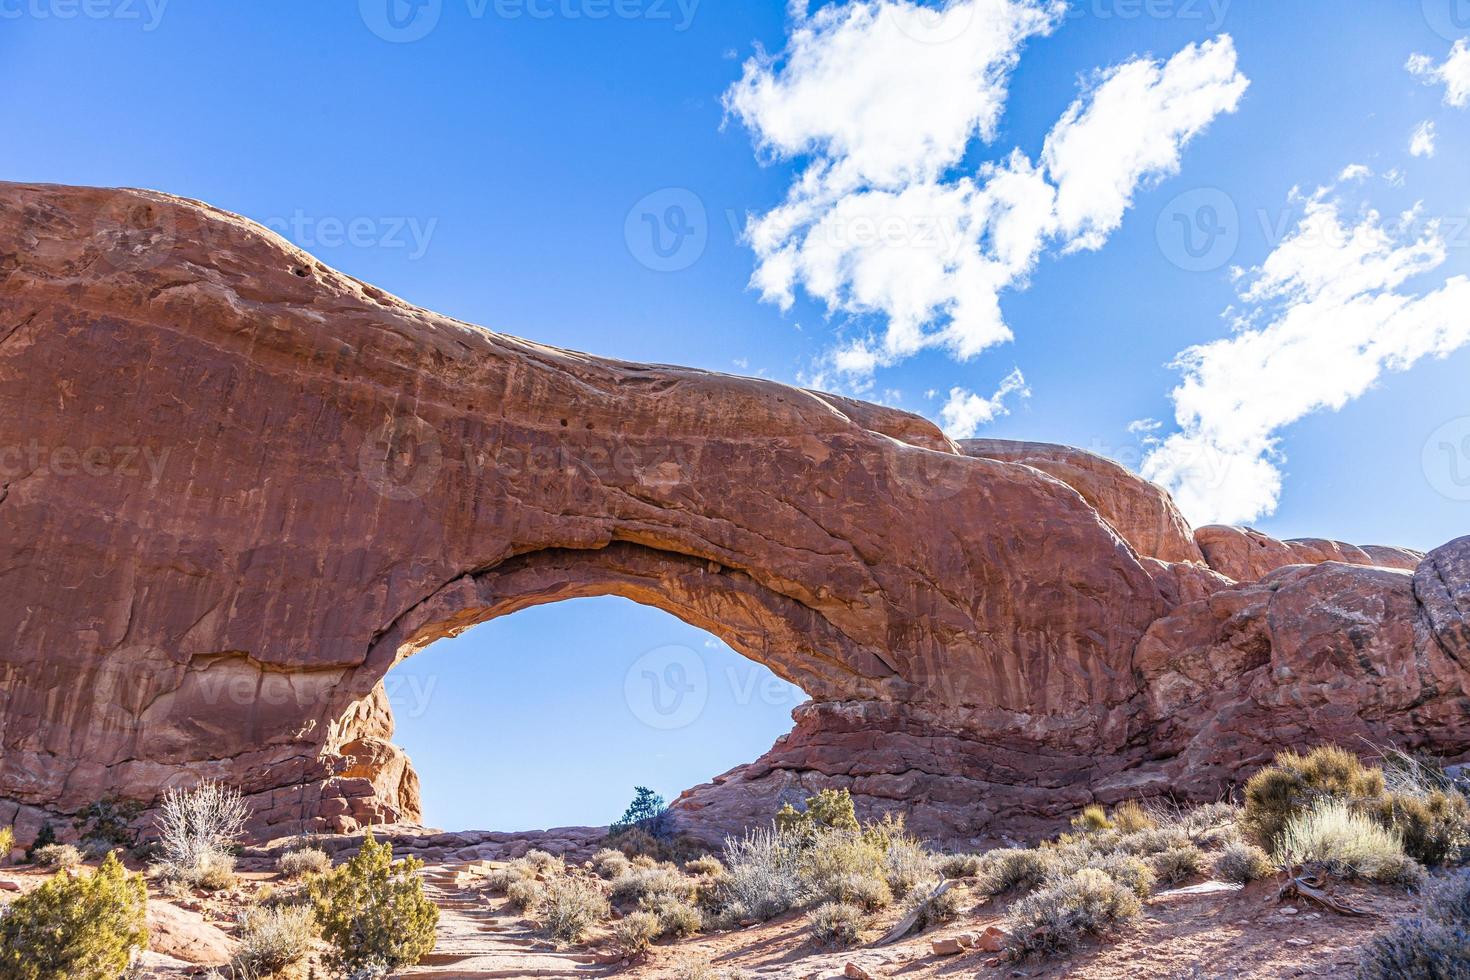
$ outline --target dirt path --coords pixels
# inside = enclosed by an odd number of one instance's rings
[[[436,948],[417,966],[396,975],[407,978],[432,977],[436,980],[489,980],[493,978],[573,978],[610,976],[610,968],[598,964],[595,957],[586,953],[556,951],[499,902],[492,903],[483,893],[464,887],[464,865],[436,865],[424,869],[425,893],[440,909]]]

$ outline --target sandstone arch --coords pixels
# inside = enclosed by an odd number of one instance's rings
[[[908,805],[920,830],[944,837],[983,834],[996,819],[1049,818],[1090,797],[1170,785],[1201,794],[1284,738],[1345,730],[1341,711],[1251,735],[1250,751],[1190,749],[1215,769],[1192,783],[1173,768],[1181,717],[1204,717],[1261,694],[1240,682],[1180,688],[1225,639],[1211,632],[1228,610],[1258,623],[1274,584],[1239,585],[1195,559],[1166,495],[1093,461],[954,445],[922,418],[754,379],[612,361],[537,345],[432,314],[327,268],[267,231],[204,205],[148,192],[0,184],[0,447],[19,448],[0,473],[0,796],[26,829],[110,792],[149,800],[164,785],[213,775],[250,791],[260,832],[342,828],[411,812],[411,774],[392,745],[378,680],[407,648],[524,604],[579,594],[624,594],[690,619],[810,692],[794,732],[762,759],[679,801],[685,824],[710,835],[766,813],[777,796],[822,784],[851,785],[867,806]],[[1404,682],[1363,721],[1364,730],[1463,753],[1465,676],[1455,628],[1429,628],[1407,573],[1339,564],[1349,552],[1314,549],[1306,560],[1334,560],[1307,578],[1325,605],[1360,590],[1377,613],[1371,659],[1312,674],[1284,697],[1337,704],[1376,670],[1393,670]],[[1292,644],[1277,609],[1266,653],[1312,660],[1331,644]],[[1454,592],[1466,564],[1441,560]]]

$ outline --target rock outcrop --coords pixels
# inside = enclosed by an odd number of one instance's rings
[[[1370,545],[1358,546],[1322,539],[1300,539],[1281,541],[1253,529],[1215,525],[1197,529],[1193,535],[1207,564],[1215,571],[1237,582],[1244,583],[1259,581],[1278,569],[1294,565],[1312,565],[1332,561],[1355,565],[1383,567],[1413,572],[1425,557],[1423,553],[1402,548]]]
[[[152,802],[165,786],[218,777],[245,788],[260,836],[418,819],[417,777],[395,745],[382,679],[394,664],[440,638],[525,607],[579,596],[619,595],[660,608],[713,633],[809,693],[794,730],[761,759],[684,795],[675,809],[685,829],[712,837],[768,815],[777,801],[823,786],[849,786],[869,811],[903,806],[926,835],[966,839],[1052,819],[1090,798],[1172,786],[1210,796],[1274,746],[1362,734],[1454,756],[1466,753],[1465,540],[1430,556],[1420,576],[1333,560],[1255,581],[1256,564],[1194,541],[1166,495],[1103,459],[1050,446],[952,443],[922,418],[760,380],[606,360],[523,341],[424,311],[337,272],[241,217],[157,193],[0,184],[0,756],[0,820],[15,819],[19,837],[106,794]]]

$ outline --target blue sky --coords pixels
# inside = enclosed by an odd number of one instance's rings
[[[1020,43],[1000,46],[1002,88],[967,96],[995,119],[983,139],[963,132],[956,160],[931,144],[888,167],[906,125],[964,109],[962,93],[876,85],[900,104],[888,117],[842,101],[873,76],[876,57],[816,81],[801,68],[838,59],[861,5],[705,0],[443,0],[419,10],[392,0],[410,41],[387,21],[388,0],[236,4],[131,0],[0,0],[0,178],[150,187],[199,198],[271,225],[334,266],[444,313],[540,341],[634,360],[678,363],[844,389],[992,437],[1059,441],[1092,448],[1170,481],[1197,519],[1228,515],[1282,536],[1318,535],[1428,549],[1467,530],[1470,435],[1462,276],[1470,272],[1470,119],[1455,42],[1470,31],[1464,0],[1343,5],[1325,1],[1087,0],[1040,13]],[[424,774],[431,819],[450,826],[506,826],[607,820],[640,781],[669,794],[755,755],[788,726],[789,704],[747,703],[712,681],[708,707],[689,728],[660,732],[636,718],[621,685],[641,655],[673,645],[694,651],[714,678],[746,662],[665,615],[612,599],[521,612],[424,654],[399,670],[434,679],[434,710],[402,720],[400,735]],[[1073,106],[1105,134],[1164,134],[1164,163],[1126,173],[1121,216],[1088,248],[1060,228],[995,296],[1009,341],[983,343],[971,357],[926,341],[863,373],[840,370],[834,352],[881,348],[896,317],[859,272],[824,293],[818,280],[795,278],[786,310],[749,285],[767,255],[741,231],[782,204],[813,165],[831,166],[819,198],[799,201],[819,217],[899,192],[983,192],[986,165],[1040,165]],[[1088,147],[1045,179],[1086,188],[1111,159],[1141,160],[1139,147]],[[1200,100],[1200,115],[1168,132],[1173,102],[1149,118],[1150,68]],[[1195,421],[1176,417],[1181,351],[1246,338],[1196,358]],[[1297,249],[1325,228],[1358,232],[1350,269],[1332,247]],[[860,39],[902,73],[913,51],[877,28]],[[925,37],[924,66],[955,55],[956,38]],[[1183,228],[1201,237],[1221,244],[1198,260],[1183,249]],[[906,288],[933,263],[919,248],[898,280]],[[1433,152],[1410,153],[1413,134],[1431,122]],[[921,329],[939,332],[954,312],[942,307]],[[1015,371],[1025,382],[990,400]],[[863,256],[893,258],[882,241]],[[758,50],[776,59],[746,68]],[[1183,60],[1207,49],[1211,64]]]

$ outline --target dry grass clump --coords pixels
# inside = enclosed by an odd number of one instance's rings
[[[684,869],[687,873],[698,876],[716,876],[723,875],[726,870],[724,864],[715,856],[707,854],[685,862]]]
[[[14,848],[14,833],[12,827],[0,827],[0,865],[8,863],[11,852]]]
[[[632,869],[632,863],[625,854],[618,850],[610,848],[603,848],[596,852],[591,859],[592,868],[597,875],[605,880],[613,880],[626,873]]]
[[[236,972],[249,976],[271,975],[305,959],[311,950],[316,931],[314,915],[310,908],[284,905],[266,908],[258,907],[247,910],[240,917],[236,934],[238,949],[235,959]]]
[[[934,856],[916,840],[905,835],[891,839],[884,858],[884,877],[895,898],[903,898],[921,886],[931,884],[937,875]]]
[[[1243,842],[1236,842],[1226,846],[1217,857],[1213,866],[1213,873],[1221,881],[1244,884],[1270,877],[1276,869],[1269,855],[1256,845]]]
[[[952,921],[960,915],[962,901],[961,891],[952,886],[942,891],[930,888],[917,889],[911,892],[904,904],[903,911],[904,917],[917,912],[915,923],[915,930],[922,931],[932,926]]]
[[[978,877],[981,873],[985,865],[983,856],[978,854],[955,854],[936,857],[935,868],[942,877],[948,879],[958,879]]]
[[[610,906],[600,887],[593,880],[573,875],[557,875],[545,882],[539,902],[534,907],[543,930],[559,943],[576,944],[582,940],[587,931],[610,915]]]
[[[1149,814],[1139,802],[1130,800],[1126,801],[1115,808],[1111,818],[1112,826],[1122,834],[1130,834],[1153,829],[1158,825],[1154,817]]]
[[[641,911],[631,913],[614,923],[611,933],[614,946],[627,958],[633,958],[641,955],[647,951],[660,934],[660,926],[659,917],[652,912]]]
[[[1014,848],[991,851],[982,856],[979,874],[979,889],[986,894],[997,895],[1016,889],[1030,890],[1040,885],[1055,868],[1057,861],[1055,853],[1035,848]]]
[[[1152,856],[1149,861],[1149,865],[1157,880],[1167,885],[1174,885],[1200,874],[1205,868],[1207,861],[1205,853],[1191,844],[1180,847],[1174,847]]]
[[[1279,836],[1277,859],[1285,867],[1310,863],[1337,877],[1362,879],[1378,883],[1410,888],[1419,885],[1424,877],[1423,869],[1404,853],[1400,838],[1338,800],[1326,798],[1290,819]]]
[[[668,895],[677,897],[686,901],[692,899],[695,891],[695,883],[671,865],[662,865],[653,867],[633,867],[612,881],[610,887],[610,894],[613,901],[620,904],[639,902],[646,898]]]
[[[857,906],[843,902],[828,902],[820,905],[807,915],[813,937],[819,944],[829,946],[848,947],[857,943],[864,924],[864,911]]]
[[[83,858],[77,847],[67,844],[49,844],[36,849],[32,857],[36,864],[47,869],[58,870],[66,870],[78,867],[83,863]]]
[[[1399,920],[1389,931],[1374,938],[1364,949],[1358,968],[1359,980],[1462,980],[1470,976],[1470,873],[1462,873],[1440,883],[1426,893],[1423,913]]]
[[[703,927],[703,917],[699,909],[689,900],[670,894],[661,894],[642,899],[640,910],[655,915],[657,922],[657,937],[673,936],[680,939],[697,933]]]
[[[749,919],[765,921],[784,913],[798,904],[804,887],[798,869],[801,853],[794,835],[769,829],[755,829],[742,838],[732,838],[726,841],[724,861],[727,871],[721,903],[723,919],[734,924]]]
[[[1103,807],[1099,805],[1093,804],[1084,807],[1080,814],[1072,820],[1073,828],[1086,833],[1110,830],[1115,827]]]
[[[825,897],[832,902],[856,905],[869,911],[876,911],[887,907],[893,903],[895,897],[886,880],[862,874],[849,874],[838,877],[832,884]]]
[[[1012,949],[1015,956],[1064,954],[1075,950],[1084,936],[1103,934],[1117,924],[1132,918],[1142,909],[1138,895],[1097,868],[1085,868],[1065,878],[1056,881],[1020,901],[1012,911],[1010,929],[1013,939]]]
[[[549,876],[563,874],[566,870],[566,865],[563,858],[537,849],[531,849],[522,857],[518,860],[536,874],[542,876]]]
[[[1470,843],[1470,803],[1456,790],[1428,789],[1421,796],[1410,792],[1391,792],[1374,803],[1370,812],[1379,823],[1398,832],[1402,839],[1405,853],[1430,867],[1454,863],[1461,859]]]
[[[510,907],[519,912],[525,913],[537,906],[545,895],[545,886],[539,881],[534,878],[526,878],[522,877],[513,879],[504,890]]]
[[[277,863],[277,870],[290,880],[327,872],[332,866],[331,858],[322,850],[314,848],[302,848],[297,850],[289,851],[281,855]]]

